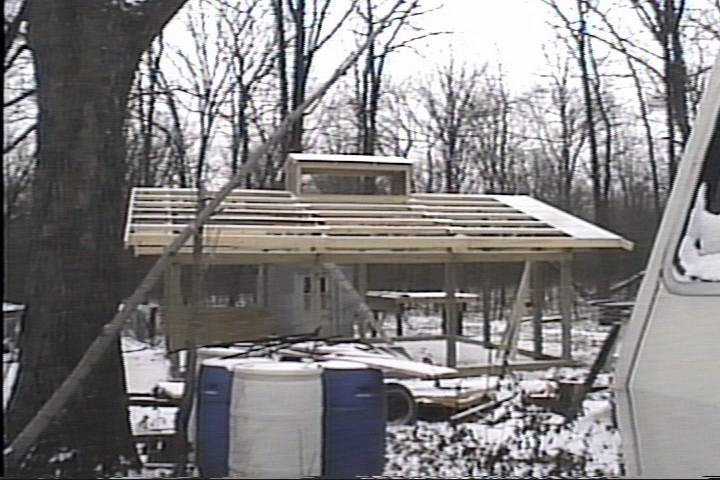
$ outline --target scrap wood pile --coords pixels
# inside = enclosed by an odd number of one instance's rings
[[[456,369],[413,360],[401,350],[382,347],[354,341],[350,342],[338,342],[310,341],[312,342],[296,343],[277,352],[283,355],[299,358],[310,358],[317,361],[338,360],[350,361],[363,364],[371,368],[377,368],[390,375],[405,376],[411,376],[423,378],[436,378],[446,374],[458,373]]]
[[[389,382],[403,387],[407,391],[409,400],[415,404],[417,418],[431,420],[447,420],[453,423],[459,423],[493,417],[492,412],[508,402],[521,401],[554,411],[559,400],[558,383],[550,380],[537,380],[529,383],[542,383],[541,387],[537,385],[530,386],[526,380],[518,382],[513,373],[505,376],[489,375],[478,377],[442,378],[457,373],[455,369],[414,360],[399,346],[388,346],[354,340],[341,340],[317,336],[317,332],[303,334],[267,337],[254,342],[233,343],[211,346],[228,348],[228,353],[221,358],[270,357],[282,360],[320,362],[339,360],[356,363],[381,370]],[[179,397],[182,393],[165,391],[158,397]],[[179,382],[161,382],[163,386]]]

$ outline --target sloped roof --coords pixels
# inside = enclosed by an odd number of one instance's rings
[[[391,263],[453,261],[483,261],[494,255],[517,260],[542,253],[603,248],[632,248],[632,242],[549,205],[524,195],[412,194],[405,196],[327,195],[295,195],[287,191],[237,189],[224,200],[218,210],[204,226],[205,253],[238,259],[238,263],[259,263],[278,261],[293,261],[300,255],[310,255],[324,261],[343,261],[349,263]],[[196,190],[184,188],[135,188],[132,192],[126,225],[125,244],[137,255],[158,255],[196,214]],[[179,254],[191,253],[190,241]]]

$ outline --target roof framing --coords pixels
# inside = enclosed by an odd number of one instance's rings
[[[632,242],[554,207],[524,195],[414,194],[405,195],[298,195],[282,190],[237,190],[230,194],[204,225],[204,242],[206,253],[223,259],[222,263],[260,263],[294,261],[311,258],[317,261],[353,263],[413,263],[506,261],[561,257],[577,250],[616,248],[632,249]],[[185,188],[143,188],[132,191],[125,232],[125,244],[137,255],[159,255],[196,215],[197,190]],[[191,252],[190,242],[178,254],[179,259]]]

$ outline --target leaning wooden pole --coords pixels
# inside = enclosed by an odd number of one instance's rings
[[[322,97],[357,61],[360,56],[376,38],[389,24],[391,18],[404,0],[397,0],[390,11],[380,22],[380,27],[354,52],[343,61],[330,78],[299,106],[289,114],[270,136],[266,142],[251,152],[247,161],[197,216],[195,220],[188,224],[165,250],[148,272],[134,292],[125,302],[124,308],[115,315],[111,321],[104,326],[102,332],[93,342],[73,370],[32,419],[4,451],[5,466],[16,465],[24,458],[26,453],[60,410],[65,406],[87,375],[98,363],[102,355],[122,328],[124,324],[133,312],[159,280],[177,253],[219,207],[222,202],[245,177],[259,168],[260,162],[273,146],[285,136],[290,126]]]
[[[378,328],[374,313],[367,304],[365,297],[359,293],[353,284],[336,264],[332,263],[323,263],[322,266],[331,276],[338,285],[355,303],[357,307],[361,321],[361,332],[364,332],[366,326],[377,332],[380,337],[388,346],[393,344],[393,340],[387,336],[381,328]]]

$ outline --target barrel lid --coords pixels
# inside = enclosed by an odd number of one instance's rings
[[[244,375],[247,374],[252,375],[271,376],[275,375],[280,376],[318,376],[321,372],[320,367],[314,364],[308,364],[297,362],[268,362],[266,363],[242,364],[236,366],[234,370],[236,374]]]
[[[368,366],[362,363],[343,360],[330,360],[317,363],[324,369],[343,370],[359,370],[357,369],[367,370]]]
[[[241,358],[210,358],[202,361],[202,365],[210,367],[214,367],[225,368],[231,371],[238,365],[245,365],[257,363],[263,363],[274,362],[274,360],[264,357],[243,357]]]

